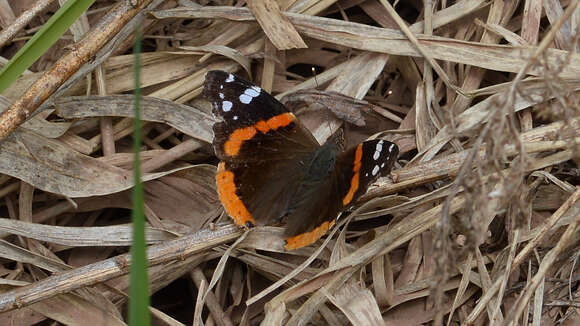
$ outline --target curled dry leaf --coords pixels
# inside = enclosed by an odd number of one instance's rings
[[[383,319],[377,302],[371,291],[356,284],[349,282],[334,294],[335,295],[328,293],[327,296],[331,302],[339,308],[347,317],[352,324],[353,325],[359,325],[380,326],[384,325]]]
[[[25,129],[16,131],[0,143],[0,172],[22,180],[42,190],[74,198],[109,194],[129,189],[133,184],[131,173],[125,170],[107,164],[97,159],[76,152],[57,140],[46,138]],[[178,168],[171,171],[147,174],[143,176],[143,181],[151,180],[185,168]]]
[[[12,134],[0,144],[0,172],[15,177],[43,190],[71,197],[81,197],[90,194],[105,194],[123,190],[132,186],[131,176],[124,170],[103,163],[93,158],[77,153],[59,141],[43,137],[33,132],[22,129]]]
[[[329,91],[307,90],[300,90],[287,95],[280,101],[293,111],[299,106],[300,106],[312,103],[313,106],[321,106],[333,112],[338,118],[355,125],[361,127],[365,126],[365,120],[363,117],[363,113],[370,114],[371,112],[370,108],[372,105],[365,101],[355,99],[351,97],[335,92]]]
[[[219,201],[215,184],[215,167],[210,165],[201,165],[177,171],[174,173],[145,183],[145,201],[148,207],[155,212],[156,215],[163,219],[173,221],[188,226],[191,231],[196,231],[208,226],[208,224],[221,214],[222,207]],[[175,203],[181,203],[176,206]]]
[[[147,209],[145,213],[149,218],[153,218],[151,214],[165,222],[171,221],[179,224],[166,227],[180,234],[199,230],[218,216],[222,209],[215,186],[215,167],[208,165],[199,165],[185,168],[159,178],[144,183],[145,193],[145,202]],[[96,211],[109,207],[114,207],[131,209],[131,191],[127,190],[119,193],[82,200],[77,211],[83,212]]]
[[[214,120],[212,115],[205,113],[202,109],[158,98],[149,97],[145,97],[141,99],[142,115],[142,119],[146,121],[164,122],[190,136],[207,142],[211,142],[213,135],[211,128],[212,123]],[[98,96],[66,97],[60,98],[55,101],[56,113],[63,118],[74,119],[92,117],[113,116],[134,117],[134,97],[130,95],[115,95],[113,96]]]

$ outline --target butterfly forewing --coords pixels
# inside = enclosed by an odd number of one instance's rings
[[[293,113],[289,112],[279,101],[259,87],[237,76],[221,71],[211,71],[207,73],[203,94],[212,104],[214,115],[221,117],[222,121],[214,124],[214,147],[217,157],[225,161],[241,161],[245,163],[253,161],[282,160],[292,160],[299,156],[310,154],[319,145],[309,132],[302,126]]]
[[[279,221],[284,214],[289,201],[297,186],[296,181],[304,171],[303,164],[318,146],[313,137],[281,103],[259,87],[237,76],[221,71],[210,71],[207,75],[203,94],[212,103],[214,115],[221,117],[222,121],[214,124],[214,148],[217,156],[221,160],[216,178],[220,198],[229,215],[233,217],[237,225],[264,224]],[[288,178],[289,174],[296,178]]]

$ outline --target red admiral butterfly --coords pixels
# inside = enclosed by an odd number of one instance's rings
[[[206,76],[203,96],[212,103],[214,115],[221,117],[222,121],[214,124],[214,150],[220,161],[216,177],[217,187],[220,199],[226,211],[238,225],[245,226],[261,225],[286,221],[286,249],[290,250],[309,245],[326,233],[334,224],[338,214],[351,206],[356,198],[366,192],[367,188],[382,174],[389,173],[398,155],[398,148],[394,143],[378,139],[366,141],[343,152],[335,141],[328,141],[321,147],[312,135],[285,106],[259,87],[235,75],[221,71],[209,71]]]

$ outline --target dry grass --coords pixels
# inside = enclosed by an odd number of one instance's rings
[[[394,8],[385,0],[297,1],[191,1],[152,1],[144,10],[97,1],[73,32],[76,39],[89,30],[94,41],[78,43],[79,62],[65,61],[74,41],[70,32],[1,97],[0,105],[12,113],[0,116],[0,131],[10,135],[0,143],[0,258],[0,324],[124,325],[126,316],[131,174],[132,86],[131,32],[136,25],[145,33],[142,76],[144,91],[144,145],[142,154],[146,193],[150,274],[156,325],[318,324],[391,325],[580,325],[580,194],[579,181],[580,75],[578,0],[504,1],[465,0],[447,3],[420,2],[399,1]],[[248,75],[291,107],[321,143],[342,126],[349,145],[379,133],[398,144],[402,152],[390,177],[380,179],[326,237],[309,247],[288,253],[283,250],[282,228],[271,226],[242,231],[225,218],[214,187],[215,161],[211,146],[213,120],[208,103],[200,97],[206,71],[217,69]],[[44,10],[9,41],[3,40],[2,56],[10,57],[49,15]],[[0,22],[5,30],[33,1],[0,1]],[[19,113],[37,111],[33,117],[20,126]],[[104,22],[118,28],[94,29]],[[311,76],[310,67],[318,67],[316,77]],[[27,101],[45,96],[47,101]]]

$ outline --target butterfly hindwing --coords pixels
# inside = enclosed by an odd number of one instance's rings
[[[334,170],[324,183],[311,190],[316,195],[311,197],[312,201],[308,203],[307,207],[314,207],[318,209],[317,213],[307,209],[302,209],[296,213],[296,217],[289,216],[286,230],[287,240],[286,249],[296,249],[310,244],[320,238],[333,225],[338,214],[354,204],[357,198],[366,192],[370,184],[376,181],[378,177],[389,173],[398,155],[398,148],[395,144],[385,140],[376,139],[374,140],[366,141],[338,155],[334,166]]]
[[[341,201],[344,208],[351,206],[358,197],[366,192],[369,185],[376,181],[380,176],[388,174],[391,170],[394,163],[398,155],[398,148],[396,144],[382,139],[375,139],[363,142],[341,154],[338,160],[337,170],[337,176],[341,181],[341,192],[342,196]]]

